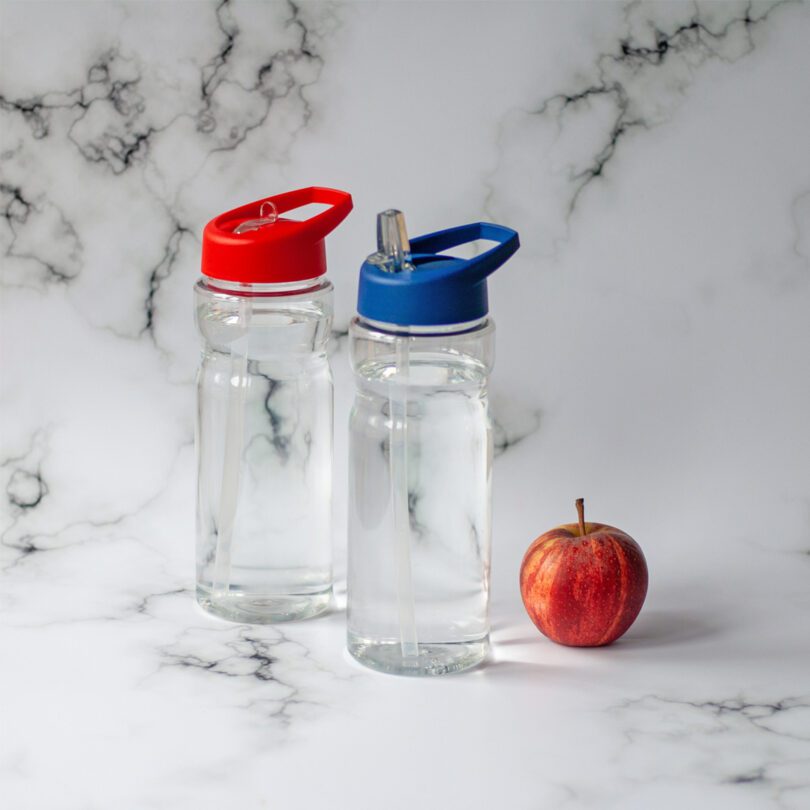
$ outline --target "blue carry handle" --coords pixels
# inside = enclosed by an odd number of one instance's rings
[[[420,265],[420,258],[428,268],[436,261],[452,263],[452,275],[463,272],[470,280],[480,280],[491,274],[509,259],[518,249],[520,245],[518,233],[510,228],[492,223],[478,222],[439,231],[411,239],[410,245],[415,264]],[[483,253],[468,260],[448,256],[432,255],[469,243],[477,240],[494,241],[498,243]]]

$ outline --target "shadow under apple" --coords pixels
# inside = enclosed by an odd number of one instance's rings
[[[676,610],[650,610],[643,611],[626,634],[616,641],[611,647],[636,649],[675,646],[717,637],[722,634],[723,628],[717,621],[695,612]]]

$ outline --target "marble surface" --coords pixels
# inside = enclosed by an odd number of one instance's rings
[[[1,370],[0,793],[7,808],[401,807],[806,809],[810,802],[810,16],[807,3],[712,3],[237,3],[3,3],[0,7],[0,135],[2,274]],[[352,392],[344,342],[359,261],[372,247],[375,212],[390,205],[405,209],[414,234],[486,216],[518,228],[524,248],[490,285],[499,347],[493,386],[498,451],[494,476],[493,657],[483,669],[460,676],[419,682],[374,674],[354,664],[344,652],[344,592],[327,618],[278,628],[227,624],[202,615],[193,601],[193,375],[198,360],[189,293],[198,269],[201,226],[214,214],[262,195],[311,183],[344,187],[355,194],[356,211],[329,241],[330,276],[336,284],[337,574],[345,576],[345,425]],[[610,649],[578,650],[556,646],[536,633],[520,605],[516,579],[521,554],[536,534],[568,518],[581,494],[592,518],[621,526],[642,544],[651,569],[649,598],[635,627]]]

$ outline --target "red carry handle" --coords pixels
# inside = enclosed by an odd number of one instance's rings
[[[342,222],[351,210],[353,205],[351,195],[344,191],[323,187],[309,187],[280,194],[266,199],[270,201],[275,206],[277,214],[281,217],[287,212],[309,204],[326,204],[331,207],[303,221],[295,221],[301,234],[317,240],[322,239]],[[260,208],[263,200],[257,203]]]

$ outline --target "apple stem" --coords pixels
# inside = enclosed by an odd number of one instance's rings
[[[575,502],[578,515],[579,526],[580,530],[581,536],[585,536],[586,532],[585,526],[584,511],[584,498],[578,498]]]

